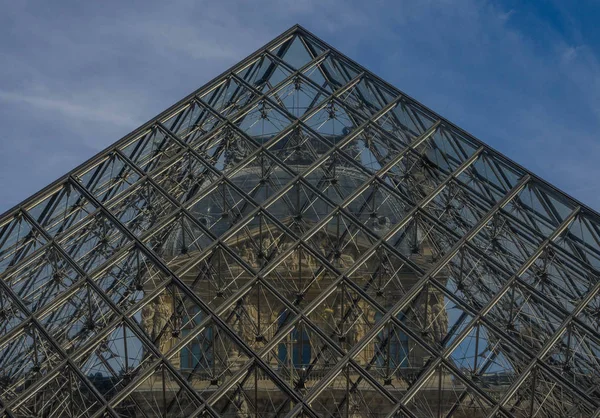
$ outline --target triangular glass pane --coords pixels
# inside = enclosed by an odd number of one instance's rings
[[[270,143],[267,147],[277,158],[297,173],[302,173],[319,159],[320,155],[327,151],[330,147],[303,127],[297,126],[288,133],[277,140]]]
[[[597,270],[600,268],[600,244],[597,224],[587,216],[583,214],[576,217],[569,227],[567,232],[565,233],[556,241],[559,246],[582,262],[591,266]]]
[[[384,107],[392,102],[396,98],[386,90],[388,89],[382,89],[378,84],[371,81],[371,79],[365,76],[360,79],[360,81],[344,92],[340,97],[343,101],[349,105],[365,118],[369,118],[381,111]]]
[[[312,51],[307,48],[304,38],[298,35],[296,35],[288,41],[284,43],[275,50],[273,52],[276,56],[284,61],[289,65],[295,69],[299,69],[309,62],[314,58]]]
[[[432,137],[431,146],[433,150],[428,156],[434,162],[445,171],[449,172],[454,170],[476,152],[478,145],[470,139],[448,127],[442,126],[440,129],[436,130]]]
[[[29,255],[44,245],[46,241],[43,236],[39,233],[23,215],[17,214],[16,216],[7,219],[0,224],[0,273],[14,266]]]
[[[59,190],[51,194],[40,202],[33,206],[27,209],[30,216],[50,235],[54,237],[77,225],[92,213],[96,208],[84,197],[71,184],[67,183],[59,188]]]
[[[254,91],[246,86],[234,77],[228,77],[215,89],[201,97],[205,103],[217,112],[226,117],[230,117],[235,115],[254,101],[258,96]]]
[[[219,124],[220,120],[216,117],[202,105],[198,103],[194,100],[186,105],[174,114],[162,121],[163,126],[182,141],[193,146],[197,139],[203,136],[214,129]]]
[[[132,161],[142,170],[146,172],[151,172],[162,166],[176,155],[183,151],[183,147],[160,128],[152,128],[141,136],[122,148],[123,154]]]
[[[415,138],[416,138],[432,127],[436,120],[433,116],[423,112],[416,106],[412,103],[405,100],[400,100],[391,110],[385,113],[382,117],[377,120],[377,124],[385,130],[395,136],[401,141],[410,143]]]
[[[573,205],[570,207],[564,205],[555,200],[552,204],[541,187],[533,182],[529,182],[523,189],[513,200],[506,205],[505,209],[529,227],[537,231],[541,236],[548,237],[556,229],[573,210]]]
[[[360,70],[347,62],[346,60],[342,60],[334,53],[329,53],[324,59],[319,61],[316,65],[312,65],[305,69],[304,74],[325,89],[332,92],[338,90],[349,82],[359,74]]]
[[[81,278],[68,262],[62,257],[56,248],[51,247],[43,254],[39,254],[28,263],[20,269],[10,273],[4,279],[15,293],[22,301],[28,310],[34,313],[45,306],[61,293],[72,287]],[[4,307],[5,312],[11,312],[11,310]]]
[[[105,202],[113,198],[140,179],[140,175],[124,160],[115,153],[113,153],[103,159],[92,167],[75,175],[78,181],[92,194],[101,202]]]
[[[131,241],[125,233],[115,226],[115,225],[105,214],[98,214],[84,223],[81,227],[71,231],[65,236],[62,237],[58,242],[64,251],[83,269],[87,271],[92,271],[102,265]]]
[[[252,85],[257,89],[265,92],[285,79],[288,78],[291,73],[290,69],[286,65],[279,63],[269,56],[265,54],[263,54],[253,62],[237,73],[238,76],[246,82]]]
[[[516,184],[523,175],[520,169],[508,166],[501,160],[486,153],[479,158],[457,177],[457,179],[475,192],[485,197],[493,204],[497,202],[505,196]]]

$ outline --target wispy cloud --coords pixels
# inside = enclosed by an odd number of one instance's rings
[[[0,100],[17,104],[24,104],[32,107],[38,110],[53,112],[67,118],[73,118],[83,121],[88,121],[105,122],[122,126],[130,127],[136,122],[133,118],[126,114],[121,114],[113,112],[111,110],[99,108],[88,102],[84,104],[56,98],[49,96],[39,96],[20,93],[8,92],[0,90]]]

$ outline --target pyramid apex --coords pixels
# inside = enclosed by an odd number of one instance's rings
[[[307,31],[301,24],[297,23],[296,23],[289,29],[296,31]]]

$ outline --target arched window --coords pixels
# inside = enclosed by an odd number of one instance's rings
[[[406,368],[409,364],[408,359],[409,351],[408,336],[398,328],[388,323],[378,335],[375,341],[375,348],[376,362],[377,366],[391,373],[398,368]],[[397,317],[400,321],[404,322],[405,318],[404,314],[400,312]],[[380,320],[382,316],[378,311],[375,316],[376,323]]]
[[[208,326],[180,351],[180,359],[181,369],[188,369],[200,371],[212,367],[214,360],[213,330],[211,326]],[[194,327],[201,323],[204,318],[198,307],[194,307],[186,314],[192,316],[191,321],[189,317],[183,318],[183,323],[186,324],[182,330],[182,337],[187,336]]]
[[[290,359],[295,368],[309,367],[311,359],[311,347],[308,334],[302,325],[300,330],[297,325],[290,335],[281,342],[278,347],[278,355],[280,363],[288,367],[290,366]],[[280,328],[286,325],[289,319],[289,311],[283,311],[279,318],[279,324]],[[288,358],[288,352],[290,349],[292,353],[292,358]]]

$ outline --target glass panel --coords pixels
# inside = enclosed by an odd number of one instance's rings
[[[263,54],[255,61],[242,70],[237,73],[243,80],[252,85],[259,90],[264,92],[279,84],[291,74],[291,70],[284,64],[279,63],[267,55]]]
[[[154,128],[122,149],[124,155],[134,162],[139,168],[146,172],[150,172],[162,166],[176,155],[182,152],[183,148],[173,139],[159,128]]]
[[[77,178],[87,190],[91,193],[101,202],[105,202],[113,198],[118,194],[128,188],[134,183],[140,179],[140,175],[120,157],[116,154],[112,154],[84,172],[77,175]]]
[[[8,219],[2,224],[0,224],[0,274],[9,268],[14,267],[28,256],[44,245],[46,241],[41,234],[37,232],[29,222],[22,215],[18,214],[17,216]]]
[[[273,52],[278,57],[295,69],[299,69],[314,58],[313,51],[307,48],[306,41],[300,36],[294,36],[288,41],[284,43]]]
[[[93,205],[78,192],[76,188],[68,183],[60,187],[60,189],[33,206],[28,208],[28,212],[39,225],[44,228],[47,233],[53,237],[78,224],[96,209]]]

